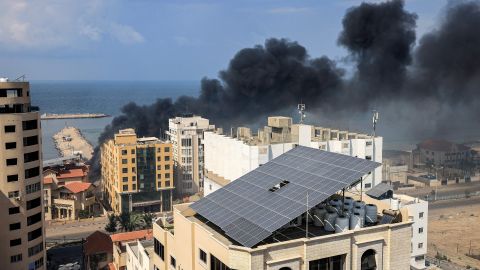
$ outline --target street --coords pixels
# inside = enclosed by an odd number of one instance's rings
[[[60,222],[53,222],[46,226],[46,241],[50,242],[79,240],[85,238],[92,233],[97,230],[104,231],[105,226],[108,221],[108,217],[97,217],[93,219],[88,219],[77,221],[67,221],[66,223]]]

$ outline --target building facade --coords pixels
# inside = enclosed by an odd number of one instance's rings
[[[128,243],[126,245],[127,258],[127,262],[126,269],[143,270],[154,270],[153,259],[153,253],[154,255],[153,246],[153,240],[137,240],[136,242]]]
[[[179,195],[185,195],[197,193],[203,189],[204,167],[204,156],[203,135],[205,131],[214,130],[214,126],[209,124],[209,120],[199,116],[189,115],[190,116],[176,117],[169,120],[169,130],[167,133],[172,144],[173,150],[173,155],[175,170],[176,190]]]
[[[43,200],[42,191],[42,176],[41,129],[38,108],[31,106],[29,82],[10,82],[5,79],[0,79],[0,180],[1,197],[0,208],[1,213],[0,228],[0,237],[3,239],[0,244],[0,264],[2,269],[16,270],[35,269],[45,269],[46,260],[44,245],[44,217],[42,204]]]
[[[458,168],[468,169],[468,165],[473,164],[473,159],[474,153],[471,148],[462,144],[458,144],[443,140],[428,139],[418,144],[416,149],[412,152],[416,155],[417,166],[422,165],[440,167],[440,166]]]
[[[374,138],[368,135],[303,124],[292,124],[292,119],[288,117],[269,117],[267,126],[259,130],[255,136],[248,127],[238,127],[235,132],[231,131],[229,135],[222,132],[221,128],[211,132],[205,132],[204,137],[205,162],[204,195],[208,195],[233,180],[247,173],[299,145],[347,155],[382,163],[383,138],[378,136]],[[368,189],[382,181],[382,168],[377,168],[363,180],[364,189]]]
[[[172,149],[171,143],[162,141],[155,137],[143,138],[138,138],[133,129],[121,130],[110,140],[104,143],[101,148],[102,182],[104,193],[104,198],[115,213],[121,213],[126,211],[157,212],[170,211],[172,203],[172,191],[174,188],[174,183]]]

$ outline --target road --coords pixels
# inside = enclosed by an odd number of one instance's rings
[[[437,210],[449,208],[454,208],[464,206],[472,205],[476,204],[480,204],[480,197],[476,197],[474,198],[467,199],[449,200],[439,201],[433,202],[429,202],[429,210]]]
[[[86,237],[97,230],[104,231],[105,226],[108,221],[107,217],[98,217],[94,219],[89,219],[78,221],[71,221],[64,223],[55,222],[46,226],[46,241],[48,242],[62,240],[78,240]]]

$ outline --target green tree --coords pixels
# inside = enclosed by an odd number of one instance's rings
[[[156,216],[155,214],[151,213],[143,213],[142,216],[142,220],[145,228],[147,229],[151,229],[152,227],[153,220]]]
[[[133,231],[135,230],[142,225],[142,217],[140,214],[134,213],[130,213],[129,223],[128,225],[128,229],[129,231]]]
[[[118,217],[118,220],[120,227],[124,232],[129,230],[130,224],[130,213],[126,212],[122,212]]]
[[[114,214],[110,214],[112,215],[108,215],[108,222],[105,227],[105,230],[110,233],[115,233],[117,230],[118,223],[117,218]]]

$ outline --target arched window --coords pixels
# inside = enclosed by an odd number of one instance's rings
[[[365,251],[362,256],[361,259],[361,270],[376,270],[376,261],[375,257],[376,253],[373,249],[368,249],[370,250]]]
[[[289,267],[283,267],[278,270],[293,270]]]

